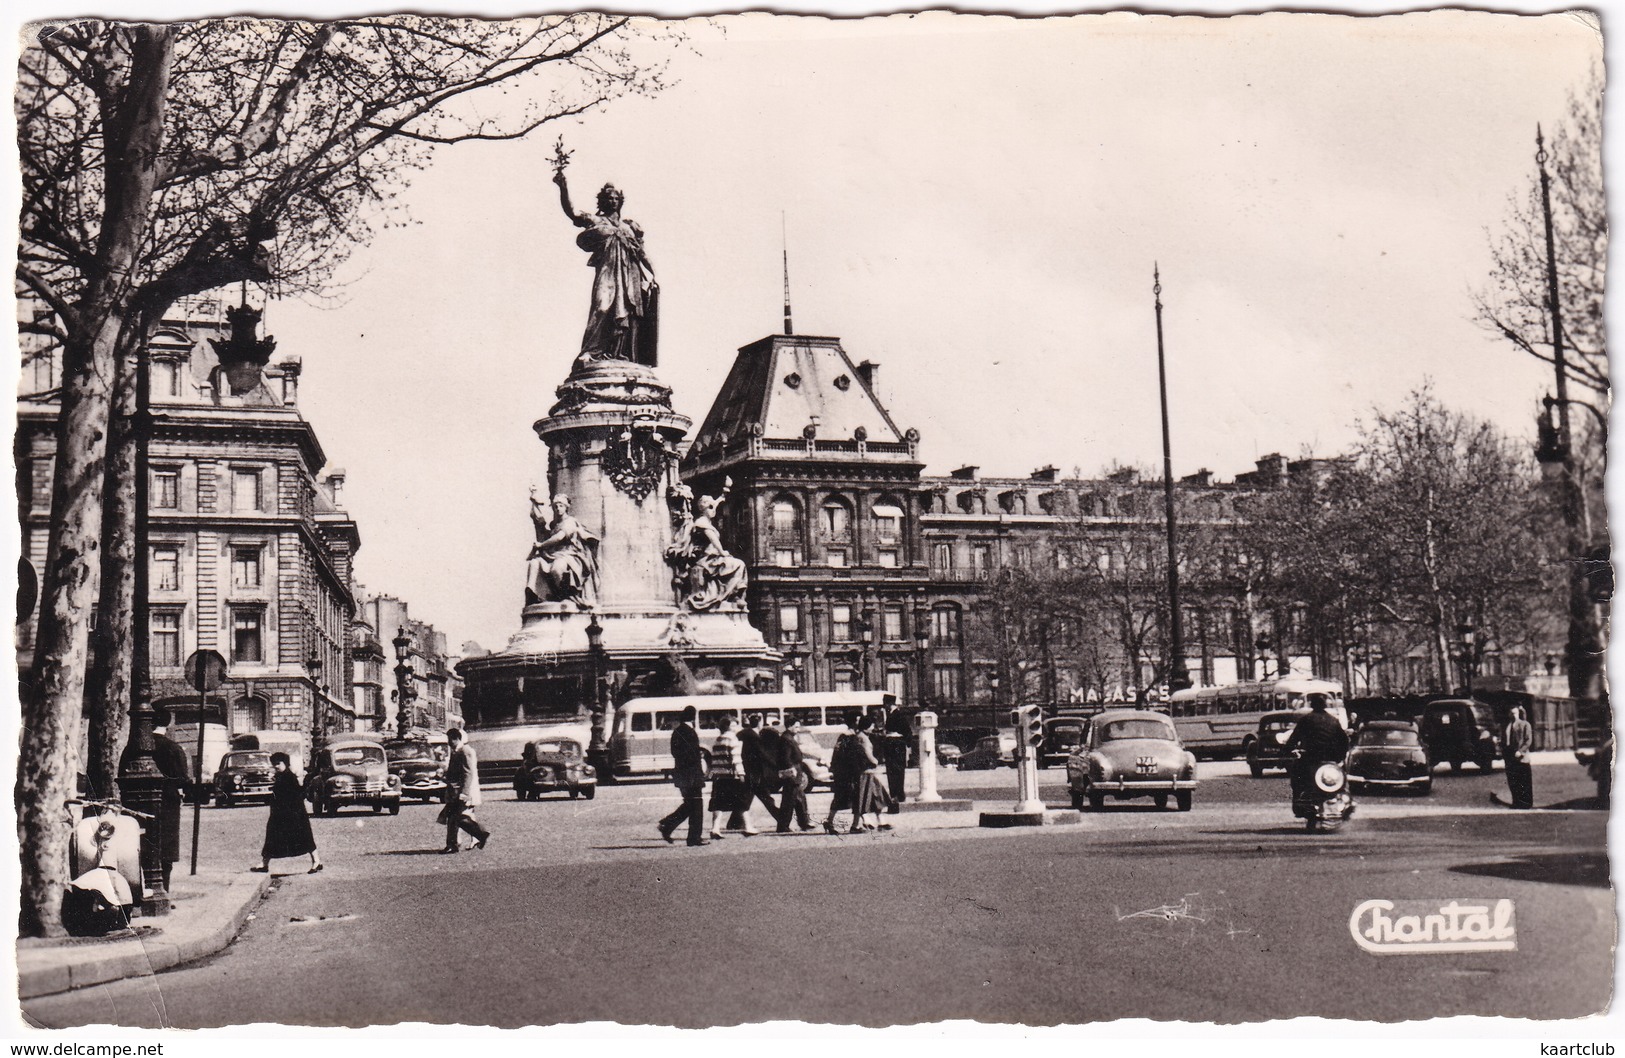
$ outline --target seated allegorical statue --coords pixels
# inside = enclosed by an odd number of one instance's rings
[[[713,520],[732,483],[729,479],[719,497],[701,496],[696,500],[686,485],[675,486],[668,497],[677,527],[676,538],[666,553],[666,560],[674,568],[673,585],[681,605],[690,612],[742,607],[748,580],[746,564],[724,548]]]
[[[598,538],[571,515],[569,497],[561,495],[552,497],[551,505],[544,505],[533,488],[531,494],[531,517],[535,528],[536,542],[530,552],[527,567],[526,603],[555,602],[571,602],[582,608],[590,608],[596,601],[598,585]],[[547,516],[551,506],[552,518]]]

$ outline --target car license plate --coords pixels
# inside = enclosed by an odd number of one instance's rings
[[[1138,757],[1136,763],[1137,771],[1142,774],[1150,774],[1155,770],[1156,762],[1155,758],[1151,757]]]

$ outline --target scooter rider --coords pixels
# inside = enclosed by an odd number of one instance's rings
[[[1330,762],[1342,764],[1349,750],[1349,739],[1339,720],[1328,712],[1328,697],[1322,693],[1311,693],[1307,697],[1311,712],[1298,722],[1286,746],[1287,750],[1295,754],[1290,773],[1294,806],[1306,801],[1314,772],[1320,764]]]

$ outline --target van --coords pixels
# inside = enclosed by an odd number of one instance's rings
[[[884,692],[827,692],[794,694],[711,695],[632,699],[617,709],[610,738],[611,759],[616,777],[657,776],[669,772],[674,765],[670,752],[670,733],[680,724],[682,710],[691,704],[697,708],[697,727],[703,744],[716,738],[717,719],[726,714],[740,724],[746,714],[760,713],[766,725],[777,719],[786,730],[792,722],[801,722],[803,728],[826,753],[833,748],[850,715],[895,705],[897,696]]]
[[[193,786],[207,788],[212,782],[214,773],[222,757],[233,747],[226,726],[218,723],[205,723],[201,725],[201,773],[197,775],[198,767],[200,727],[197,723],[171,723],[161,732],[185,752],[189,779]]]

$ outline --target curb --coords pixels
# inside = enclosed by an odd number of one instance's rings
[[[204,899],[200,917],[224,904],[226,919],[211,927],[190,923],[150,939],[134,938],[78,949],[40,947],[17,950],[19,999],[26,1000],[132,977],[149,976],[220,951],[235,938],[269,889],[270,876],[230,877],[221,892]],[[72,953],[66,958],[59,957],[62,952]],[[46,965],[27,966],[30,961]]]

